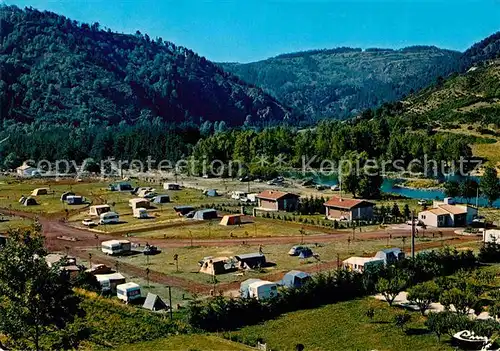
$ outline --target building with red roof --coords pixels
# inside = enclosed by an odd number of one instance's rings
[[[258,201],[258,205],[259,209],[263,210],[272,211],[293,211],[297,208],[299,201],[299,195],[275,190],[265,190],[258,194],[256,197]]]
[[[335,196],[330,199],[324,203],[326,210],[326,218],[334,220],[346,220],[350,221],[357,220],[369,220],[373,218],[373,211],[374,203],[365,200],[359,199],[352,199],[337,197]]]

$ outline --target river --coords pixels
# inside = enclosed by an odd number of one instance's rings
[[[398,186],[397,184],[403,180],[390,178],[384,178],[381,190],[386,193],[392,193],[415,199],[438,200],[443,200],[445,196],[444,191],[440,189],[430,189],[408,188]],[[329,186],[338,184],[338,178],[334,175],[330,176],[318,175],[317,176],[311,175],[315,182],[322,185]],[[479,206],[487,206],[487,199],[483,197],[479,197],[478,202]],[[500,198],[493,203],[493,207],[500,208]],[[458,197],[454,199],[460,203],[465,203],[466,199]],[[469,200],[472,204],[476,204],[476,199],[474,198]],[[479,182],[480,178],[474,177],[475,180]]]

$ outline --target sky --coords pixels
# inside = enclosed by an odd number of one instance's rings
[[[343,46],[367,48],[373,47],[398,48],[413,45],[435,45],[439,47],[463,51],[476,42],[500,30],[500,0],[420,0],[416,1],[406,0],[346,0],[342,1],[332,0],[277,0],[273,1],[255,0],[229,0],[215,1],[193,0],[121,0],[0,0],[4,3],[21,7],[30,6],[42,10],[48,10],[82,22],[91,23],[96,22],[117,32],[134,33],[137,29],[153,38],[158,37],[189,48],[212,61],[223,62],[252,62],[285,53],[312,49],[331,48]]]

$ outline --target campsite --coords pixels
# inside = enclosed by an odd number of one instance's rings
[[[176,315],[180,317],[195,296],[203,301],[209,296],[221,293],[225,296],[240,297],[243,282],[247,283],[257,299],[269,299],[285,287],[301,285],[295,276],[312,275],[329,272],[351,256],[372,257],[378,251],[391,247],[398,247],[409,251],[409,226],[403,223],[384,226],[373,224],[354,228],[344,227],[336,229],[319,214],[300,214],[280,212],[263,212],[253,216],[254,205],[231,198],[231,191],[219,192],[213,197],[204,195],[202,189],[184,186],[177,190],[164,190],[161,185],[140,181],[129,182],[144,188],[158,189],[158,194],[168,195],[169,202],[155,202],[155,196],[150,201],[128,191],[109,190],[109,182],[95,181],[40,181],[35,185],[28,185],[24,182],[8,180],[7,194],[0,197],[1,207],[29,214],[41,214],[46,224],[60,217],[66,218],[61,228],[65,233],[58,239],[51,237],[48,242],[52,252],[69,253],[78,257],[78,262],[88,265],[89,253],[94,263],[105,263],[125,277],[126,284],[135,283],[140,287],[141,301],[150,300],[156,295],[165,303],[171,296]],[[428,229],[415,239],[417,250],[452,245],[460,250],[471,248],[477,250],[479,245],[475,236],[460,236],[449,230],[440,231]],[[49,188],[48,194],[34,196],[40,205],[21,207],[18,202],[20,195],[31,194],[34,188]],[[85,218],[102,223],[103,216],[115,213],[120,216],[117,224],[109,223],[86,228],[82,223]],[[28,226],[33,222],[29,219],[9,214],[8,221],[0,223],[0,229],[7,230],[10,224]],[[108,250],[110,241],[127,242],[130,247],[130,252]],[[246,335],[248,329],[259,334],[257,327],[248,326],[231,337],[252,344]],[[67,204],[73,196],[81,196],[86,202],[80,206]],[[158,247],[160,251],[153,255],[144,254],[146,244]],[[283,345],[264,334],[265,339],[271,345]],[[407,203],[415,206],[415,200],[400,200],[400,207]],[[292,247],[301,247],[301,252],[291,255]],[[304,251],[311,252],[304,258],[300,254]],[[66,241],[76,234],[75,242]],[[119,300],[115,295],[111,301]],[[380,202],[388,205],[393,202]]]

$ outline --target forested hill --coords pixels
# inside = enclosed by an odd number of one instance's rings
[[[434,123],[477,124],[485,127],[493,123],[498,129],[500,126],[500,59],[480,63],[469,68],[465,74],[455,74],[445,80],[440,80],[427,88],[422,90],[403,101],[404,115],[413,120],[419,120],[423,123],[436,124]]]
[[[282,55],[262,61],[245,64],[230,63],[220,64],[223,68],[236,74],[244,80],[263,88],[284,103],[304,113],[312,119],[327,117],[342,118],[367,108],[373,107],[385,102],[398,100],[409,93],[423,88],[436,81],[439,76],[445,77],[459,69],[461,53],[427,46],[416,46],[398,50],[382,49],[362,49],[341,48],[330,50],[316,50]]]
[[[0,6],[0,123],[6,120],[29,123],[70,124],[74,126],[132,124],[140,120],[153,120],[157,117],[164,122],[205,121],[223,121],[229,126],[241,125],[246,121],[256,125],[282,121],[290,116],[289,110],[258,88],[248,85],[211,62],[189,50],[158,38],[149,38],[147,34],[125,35],[102,29],[98,23],[87,25],[50,12],[29,9],[21,10],[13,6]]]
[[[500,31],[499,31],[473,45],[467,50],[464,53],[461,59],[462,70],[466,70],[475,64],[479,64],[488,60],[500,59]]]

